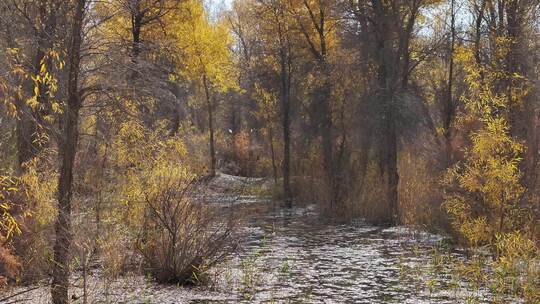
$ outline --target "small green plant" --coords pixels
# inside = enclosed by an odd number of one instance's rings
[[[282,264],[281,269],[280,267],[280,272],[283,274],[290,274],[290,267],[287,259],[285,259]]]

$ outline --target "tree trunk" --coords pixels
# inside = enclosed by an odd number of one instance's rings
[[[332,119],[332,115],[329,103],[329,88],[325,87],[323,90],[324,94],[321,95],[323,99],[321,103],[322,106],[323,116],[321,128],[322,139],[323,161],[327,185],[330,193],[329,194],[330,199],[329,202],[331,210],[338,203],[335,200],[339,185],[335,182],[335,166],[333,158],[333,152]]]
[[[134,7],[131,8],[131,19],[132,29],[131,27],[132,35],[132,62],[136,64],[140,51],[140,44],[141,46],[140,36],[142,25],[143,14],[141,11],[140,4],[139,0],[135,0]]]
[[[443,118],[444,138],[445,142],[446,158],[447,164],[451,164],[453,161],[452,137],[451,128],[452,122],[454,118],[455,112],[455,106],[453,100],[453,96],[452,92],[453,88],[454,60],[453,58],[455,46],[455,19],[454,0],[451,0],[451,20],[450,29],[451,33],[450,42],[450,49],[449,60],[448,77],[445,97],[445,101],[443,107]]]
[[[72,27],[71,45],[69,51],[68,98],[62,128],[62,136],[59,147],[60,151],[60,172],[58,184],[58,214],[55,226],[56,237],[54,248],[53,269],[51,290],[52,302],[55,304],[65,304],[69,303],[68,294],[70,271],[69,267],[71,238],[72,231],[71,224],[71,207],[73,174],[73,170],[78,140],[78,121],[81,104],[79,97],[78,82],[80,63],[81,37],[86,0],[77,0]]]
[[[205,92],[206,98],[208,118],[209,134],[210,163],[209,174],[213,177],[216,173],[216,166],[215,143],[214,135],[213,114],[213,104],[208,85],[208,80],[205,74],[203,77],[203,84]]]
[[[281,93],[282,115],[283,137],[284,142],[283,161],[283,186],[285,203],[287,207],[292,207],[292,195],[290,183],[290,77],[289,73],[290,64],[288,54],[286,55],[284,50],[282,50],[280,63],[281,67],[280,77],[281,83]]]
[[[523,179],[524,184],[527,188],[527,192],[525,196],[525,202],[531,205],[534,211],[534,216],[532,226],[536,227],[540,218],[540,195],[539,174],[540,166],[539,162],[540,148],[540,104],[538,101],[538,91],[535,86],[524,98],[524,107],[516,109],[511,117],[511,125],[515,128],[515,132],[520,138],[524,140],[526,149],[524,154],[523,165],[524,178]],[[507,33],[511,42],[511,46],[507,55],[508,74],[512,75],[517,74],[527,79],[535,77],[534,64],[528,55],[532,51],[528,45],[524,31],[527,18],[525,13],[527,4],[516,1],[511,1],[506,5],[507,29]],[[511,101],[512,83],[510,81],[508,91],[509,98]]]
[[[387,145],[385,159],[388,182],[387,187],[387,194],[389,206],[389,213],[386,222],[391,225],[397,224],[398,218],[398,191],[399,177],[397,163],[397,138],[395,120],[395,110],[393,105],[391,105],[388,115],[387,128],[385,137],[387,138],[386,145]],[[391,103],[393,103],[393,99],[389,98]]]
[[[43,117],[51,113],[47,88],[42,82],[36,83],[29,79],[24,81],[24,89],[28,94],[33,95],[36,85],[38,89],[38,93],[36,99],[38,105],[38,109],[32,109],[27,105],[25,100],[18,101],[19,117],[17,124],[17,143],[18,161],[19,169],[22,170],[22,165],[36,156],[42,151],[44,146],[43,139],[39,133],[44,131],[46,124]],[[44,1],[39,4],[38,10],[39,18],[45,23],[38,25],[39,30],[36,34],[37,46],[32,64],[31,75],[36,76],[40,74],[41,66],[43,63],[48,68],[52,66],[51,61],[46,57],[46,53],[51,47],[56,29],[56,11],[51,7],[47,7],[49,3]]]
[[[37,132],[37,125],[34,120],[33,116],[33,112],[24,100],[19,100],[17,106],[19,118],[16,123],[17,149],[17,155],[19,171],[23,171],[23,164],[30,160],[38,154],[38,148],[36,144],[37,139],[35,136]]]
[[[397,224],[398,212],[398,188],[399,178],[397,164],[397,150],[396,109],[394,98],[399,73],[399,58],[401,50],[395,51],[392,44],[390,18],[383,4],[380,0],[373,0],[372,2],[376,17],[376,30],[377,46],[375,54],[378,66],[378,88],[379,92],[378,96],[383,105],[383,136],[381,161],[386,184],[386,195],[388,207],[387,212],[383,220],[386,224],[393,225]],[[398,66],[394,65],[398,62]]]
[[[273,132],[271,127],[269,127],[268,130],[269,139],[271,152],[271,157],[273,173],[274,184],[277,185],[278,181],[277,180],[277,168],[275,158],[275,154],[274,143]]]
[[[322,142],[322,151],[324,175],[325,181],[329,194],[329,200],[328,202],[331,210],[338,203],[335,200],[339,185],[336,181],[336,170],[334,161],[333,140],[332,130],[333,126],[332,116],[330,103],[331,85],[328,79],[329,75],[328,68],[325,61],[320,61],[320,67],[321,77],[325,77],[324,83],[317,92],[317,97],[319,106],[319,110],[321,114],[320,119],[320,125],[319,125]]]
[[[35,156],[34,142],[35,142],[34,134],[36,134],[37,127],[33,118],[34,113],[27,104],[23,97],[15,99],[18,118],[16,121],[16,133],[17,163],[19,172],[23,172],[23,164]],[[7,40],[7,44],[9,48],[18,48],[18,45],[15,41],[10,28],[6,26]],[[23,82],[23,88],[28,92],[33,92],[33,83],[28,79]]]

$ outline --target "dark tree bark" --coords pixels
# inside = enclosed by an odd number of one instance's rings
[[[273,177],[274,183],[277,187],[278,180],[277,171],[276,159],[275,155],[274,140],[273,132],[271,127],[269,128],[268,129],[268,133],[270,146],[271,154],[271,158],[273,173]]]
[[[172,1],[168,3],[166,0],[157,0],[149,1],[146,6],[141,5],[142,0],[127,0],[127,9],[130,13],[131,20],[132,50],[131,54],[133,63],[136,63],[141,51],[141,35],[143,27],[154,22],[159,22],[160,19],[176,8],[176,6],[182,1],[178,0]]]
[[[64,120],[62,123],[62,134],[59,145],[60,159],[60,172],[58,184],[58,214],[55,226],[56,237],[54,248],[53,269],[51,290],[52,302],[55,304],[67,304],[69,301],[68,294],[70,271],[69,267],[70,255],[70,249],[72,236],[71,217],[71,205],[74,163],[76,154],[78,139],[78,127],[79,111],[81,107],[81,101],[79,95],[78,82],[80,67],[80,56],[82,39],[81,35],[85,10],[86,0],[77,0],[74,10],[71,33],[71,42],[68,50],[69,54],[68,95],[67,106],[65,110]]]
[[[339,191],[339,184],[336,180],[337,169],[334,160],[333,137],[334,139],[331,100],[332,84],[330,78],[331,71],[327,59],[328,53],[326,37],[327,31],[326,27],[327,19],[327,6],[325,0],[318,0],[317,7],[313,7],[305,0],[303,4],[308,14],[310,27],[315,30],[316,38],[312,38],[302,20],[298,17],[297,20],[300,30],[307,44],[309,50],[315,61],[315,68],[322,80],[320,85],[314,93],[314,101],[316,105],[316,112],[320,114],[316,118],[316,128],[322,140],[321,151],[323,159],[323,166],[325,182],[329,193],[329,203],[331,210],[338,203],[337,199]]]
[[[277,24],[277,32],[278,44],[277,55],[280,68],[279,75],[281,112],[282,116],[283,144],[283,180],[284,202],[287,207],[292,207],[292,194],[290,180],[290,150],[291,142],[290,138],[291,132],[290,125],[291,121],[290,117],[291,113],[291,70],[292,66],[291,49],[291,44],[287,28],[284,24],[285,20],[285,13],[283,7],[275,7],[275,16]]]
[[[214,127],[214,105],[210,91],[207,77],[204,74],[203,79],[203,85],[205,93],[206,98],[208,119],[209,135],[209,144],[210,160],[209,175],[213,177],[216,173],[216,154],[215,150]]]
[[[32,159],[40,153],[45,146],[44,139],[40,134],[46,131],[47,125],[43,117],[51,113],[50,106],[49,97],[46,86],[41,82],[37,84],[38,92],[36,99],[38,105],[38,109],[32,109],[27,105],[25,100],[21,100],[17,101],[17,105],[19,117],[17,121],[17,154],[19,170],[23,171],[23,164]],[[57,17],[62,1],[40,1],[37,11],[37,19],[39,24],[34,24],[35,38],[37,45],[29,73],[34,76],[40,74],[41,65],[45,64],[47,68],[52,66],[51,61],[46,54],[52,46],[57,27]],[[23,82],[24,89],[29,95],[33,95],[35,84],[30,78]],[[9,33],[8,43],[13,47],[17,47]]]
[[[455,15],[454,0],[451,0],[451,9],[450,38],[450,50],[448,66],[448,75],[445,99],[443,106],[443,122],[446,157],[447,164],[451,164],[453,161],[452,135],[452,131],[451,129],[455,114],[456,107],[453,98],[453,88],[454,66],[454,61],[453,57],[455,48],[455,38],[456,34],[455,25]]]
[[[377,41],[376,53],[376,57],[378,68],[377,76],[378,82],[378,97],[382,103],[383,135],[381,162],[384,170],[384,176],[386,180],[386,192],[388,207],[388,211],[385,219],[381,219],[386,223],[392,225],[397,222],[398,202],[398,187],[399,177],[397,167],[397,140],[395,116],[395,106],[394,96],[396,87],[397,74],[395,70],[396,57],[397,55],[392,46],[390,18],[389,14],[383,4],[380,0],[373,0],[372,2],[375,15],[375,33]]]
[[[290,183],[290,58],[288,52],[285,50],[281,50],[280,68],[281,91],[282,121],[284,146],[283,157],[283,186],[285,203],[287,207],[292,207],[292,193]]]
[[[17,158],[19,171],[23,171],[23,165],[37,155],[40,147],[37,147],[36,142],[39,139],[35,136],[37,133],[37,125],[33,117],[33,112],[26,104],[25,100],[19,100],[17,104],[19,118],[16,123],[17,149]]]
[[[386,195],[388,203],[388,211],[386,217],[383,221],[393,226],[399,221],[398,194],[399,175],[398,168],[398,137],[397,122],[399,109],[397,102],[400,96],[405,96],[408,89],[408,79],[411,72],[410,67],[410,42],[421,3],[421,0],[414,0],[406,2],[384,2],[380,0],[372,0],[373,17],[372,22],[374,26],[375,43],[374,56],[378,68],[377,75],[377,96],[382,106],[382,146],[380,159],[386,186]]]
[[[534,228],[540,219],[540,191],[539,176],[540,166],[539,162],[540,150],[540,104],[538,101],[538,90],[534,87],[524,98],[524,107],[516,107],[511,114],[511,123],[515,134],[524,140],[526,148],[523,161],[523,168],[524,174],[523,181],[527,188],[527,192],[525,198],[526,203],[531,204],[536,218],[534,219],[533,226]],[[511,44],[507,56],[507,66],[509,75],[519,74],[527,79],[535,76],[534,64],[528,55],[530,51],[525,32],[529,6],[533,6],[532,2],[526,1],[509,1],[504,8],[505,9],[507,25],[506,33],[510,39]],[[511,97],[513,82],[510,81],[507,89],[511,105],[512,103]]]
[[[140,53],[140,48],[141,42],[140,38],[142,23],[142,17],[141,13],[138,13],[133,16],[132,17],[132,36],[133,40],[132,45],[132,58],[133,62],[137,62],[138,57]]]

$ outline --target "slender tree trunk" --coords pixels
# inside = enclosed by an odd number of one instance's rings
[[[334,152],[333,149],[333,138],[332,131],[333,125],[330,101],[330,84],[327,78],[317,97],[320,98],[320,110],[322,114],[321,125],[320,124],[321,131],[322,143],[323,165],[327,187],[329,192],[329,203],[332,210],[337,203],[335,200],[338,190],[339,184],[336,183],[336,178],[335,165],[333,157]],[[323,77],[328,78],[326,63],[322,63],[323,65],[321,69]]]
[[[34,113],[23,98],[17,98],[16,103],[18,119],[16,121],[17,157],[18,171],[23,172],[23,164],[35,156],[35,150],[34,143],[36,139],[35,136],[37,128],[34,118]],[[7,39],[7,43],[10,48],[16,48],[18,47],[12,34],[10,27],[6,27]],[[26,92],[33,92],[33,83],[28,79],[23,81],[23,86]]]
[[[208,120],[209,132],[209,138],[210,160],[210,164],[209,173],[211,177],[215,176],[216,172],[216,164],[215,145],[214,132],[213,105],[214,107],[212,100],[208,85],[208,80],[205,74],[203,77],[203,84],[205,92],[207,105]]]
[[[19,118],[16,123],[17,149],[17,158],[19,171],[23,172],[23,165],[37,155],[38,148],[36,145],[37,138],[35,136],[37,132],[37,125],[33,117],[33,111],[28,106],[24,100],[19,100],[17,106]]]
[[[388,182],[387,194],[389,205],[389,213],[387,222],[392,225],[397,224],[398,218],[398,191],[399,177],[397,163],[397,143],[395,106],[391,105],[388,113],[388,117],[386,135],[386,153],[385,158]],[[393,98],[389,98],[391,103],[393,103]]]
[[[69,48],[68,98],[62,128],[62,137],[60,140],[60,172],[58,184],[58,214],[55,226],[56,238],[54,246],[53,270],[51,290],[52,302],[55,304],[65,304],[69,303],[68,294],[70,271],[69,267],[70,255],[70,248],[72,236],[71,217],[71,206],[74,163],[75,159],[78,140],[78,121],[81,102],[79,97],[78,82],[80,63],[81,38],[86,0],[77,0],[72,24],[71,39],[71,44]]]
[[[133,3],[133,7],[131,7],[131,21],[132,29],[131,27],[132,35],[132,62],[136,63],[139,55],[140,51],[141,42],[140,37],[142,25],[142,20],[144,15],[141,13],[140,2],[139,0],[135,0]]]
[[[50,114],[50,108],[49,97],[46,86],[41,82],[36,84],[30,79],[24,81],[24,87],[26,92],[33,96],[36,85],[38,89],[38,93],[36,99],[38,105],[38,109],[32,109],[27,105],[25,100],[18,101],[19,117],[17,124],[17,133],[18,161],[19,169],[22,170],[22,165],[36,156],[42,151],[45,143],[43,141],[44,137],[40,137],[39,133],[45,131],[46,123],[43,118],[46,115]],[[41,1],[38,8],[39,18],[43,21],[43,25],[37,25],[40,27],[35,37],[37,41],[37,46],[32,64],[31,74],[35,76],[40,74],[42,64],[49,68],[52,62],[47,58],[46,53],[50,48],[52,44],[51,38],[54,36],[56,28],[56,11],[54,11],[52,5],[46,1]]]
[[[274,141],[272,128],[270,127],[268,130],[269,139],[271,152],[271,157],[273,173],[274,184],[277,185],[278,181],[277,180],[277,168],[275,158],[275,154]]]
[[[281,58],[280,62],[281,68],[280,76],[281,80],[281,94],[282,114],[283,136],[284,143],[283,160],[283,186],[285,203],[287,207],[292,207],[292,195],[290,183],[290,86],[290,77],[289,72],[288,54],[286,55],[284,50],[282,50]]]
[[[475,36],[474,41],[475,59],[476,63],[480,65],[481,63],[480,45],[481,35],[481,28],[484,17],[486,2],[488,0],[481,0],[480,8],[479,6],[478,9],[478,15],[476,16],[475,25]]]
[[[303,22],[297,19],[298,24],[316,63],[316,70],[323,81],[320,87],[315,91],[314,102],[317,107],[317,124],[317,132],[322,141],[321,149],[323,168],[323,177],[328,193],[328,201],[331,211],[336,204],[340,185],[336,179],[338,172],[334,158],[333,135],[333,124],[331,102],[332,84],[330,80],[331,71],[328,64],[327,57],[328,54],[326,36],[327,32],[326,25],[327,12],[325,2],[319,0],[317,9],[308,2],[304,0],[303,4],[308,13],[311,24],[311,28],[314,29],[318,37],[318,43],[310,35]]]
[[[448,77],[445,97],[445,102],[443,108],[443,121],[444,135],[446,155],[446,159],[449,165],[453,162],[452,136],[451,127],[455,112],[455,106],[453,100],[453,96],[452,92],[453,88],[454,60],[453,58],[455,46],[455,17],[454,0],[451,0],[451,6],[450,43],[449,65],[448,72]]]

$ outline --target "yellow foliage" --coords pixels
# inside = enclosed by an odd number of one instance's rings
[[[13,195],[19,191],[19,183],[18,179],[9,175],[0,175],[0,241],[6,242],[5,241],[10,239],[14,234],[19,234],[21,231],[17,221],[12,213],[13,205],[17,202],[13,202],[12,199]]]
[[[54,194],[56,189],[56,172],[47,170],[39,170],[37,167],[38,162],[37,158],[25,164],[25,171],[22,175],[14,176],[7,174],[0,175],[0,239],[6,240],[11,238],[15,234],[20,234],[21,230],[18,224],[18,220],[31,216],[35,219],[39,225],[47,225],[53,222],[56,215],[55,200]],[[17,217],[14,216],[13,211],[17,212]]]
[[[518,203],[525,190],[520,181],[522,174],[518,168],[524,149],[522,143],[511,136],[507,117],[510,104],[523,97],[527,92],[525,84],[514,83],[515,76],[505,74],[503,68],[495,61],[490,65],[479,65],[475,62],[472,49],[459,48],[456,53],[456,60],[463,65],[466,75],[465,80],[470,91],[462,98],[466,111],[467,120],[480,122],[481,127],[469,135],[472,145],[466,149],[466,159],[447,172],[444,182],[447,187],[445,207],[452,217],[454,226],[472,246],[493,241],[496,234],[515,229],[519,219],[510,217],[519,213],[520,207]],[[511,99],[507,90],[500,88],[500,83],[506,83],[513,87],[521,87]],[[501,40],[501,49],[506,49],[506,42]],[[506,52],[500,51],[497,56],[503,56]]]
[[[185,19],[181,19],[171,25],[176,37],[176,41],[178,48],[182,51],[179,57],[179,71],[180,75],[202,87],[203,76],[210,82],[214,91],[219,92],[226,92],[232,89],[239,89],[237,81],[238,76],[238,72],[235,66],[230,48],[233,41],[230,31],[225,22],[211,22],[208,17],[201,2],[192,0],[184,4],[183,8],[187,13]]]
[[[496,294],[505,295],[512,294],[523,298],[529,303],[537,303],[540,299],[540,287],[538,265],[540,258],[540,250],[524,229],[530,216],[529,211],[521,202],[526,189],[521,183],[522,174],[519,167],[524,151],[523,144],[511,135],[509,120],[510,107],[521,104],[528,91],[527,79],[519,75],[508,73],[505,67],[505,59],[508,54],[511,41],[504,37],[498,37],[496,41],[496,47],[490,64],[477,64],[474,58],[472,49],[461,47],[456,50],[456,61],[463,65],[468,92],[462,98],[466,110],[461,120],[475,122],[480,126],[477,130],[470,132],[471,146],[466,149],[465,159],[448,170],[442,183],[446,186],[444,207],[451,217],[454,228],[473,248],[484,245],[496,254],[494,260],[488,262],[494,273],[479,276],[479,284],[489,285]],[[469,270],[474,268],[472,264],[464,268]]]
[[[143,224],[146,206],[145,195],[159,190],[156,185],[160,185],[162,180],[189,181],[194,177],[187,163],[187,151],[180,137],[169,136],[165,121],[158,124],[154,131],[144,127],[141,123],[134,120],[130,120],[121,124],[113,138],[113,142],[110,151],[111,162],[116,165],[116,169],[111,177],[116,181],[113,188],[115,201],[119,202],[114,205],[112,215],[108,220],[114,222],[120,221],[124,226],[132,228],[125,233],[137,233]]]
[[[38,225],[45,226],[52,224],[56,217],[57,212],[56,207],[56,195],[58,175],[52,161],[56,156],[55,151],[45,150],[38,156],[25,164],[25,171],[19,178],[21,184],[21,188],[24,192],[27,214],[35,219]]]

